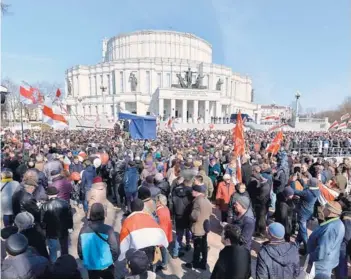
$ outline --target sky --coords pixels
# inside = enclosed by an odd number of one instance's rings
[[[9,5],[9,13],[1,18],[1,77],[19,82],[23,80],[32,83],[43,81],[54,83],[64,83],[65,70],[75,65],[92,65],[101,61],[102,39],[122,33],[149,29],[172,30],[192,33],[210,42],[213,48],[213,62],[231,67],[233,72],[251,76],[255,92],[255,102],[263,104],[272,104],[291,105],[297,90],[301,93],[301,107],[317,110],[330,109],[342,103],[344,98],[351,95],[351,13],[351,1],[347,0],[292,0],[288,1],[274,0],[261,1],[257,0],[177,0],[173,1],[155,0],[59,0],[2,0]]]

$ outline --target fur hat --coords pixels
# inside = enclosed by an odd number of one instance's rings
[[[14,221],[15,224],[20,231],[33,227],[34,223],[34,218],[32,214],[28,212],[22,212],[18,214],[17,214]]]
[[[5,242],[6,250],[10,255],[15,256],[16,256],[23,253],[27,250],[28,246],[28,240],[23,234],[19,233],[14,233],[16,234],[12,234]]]

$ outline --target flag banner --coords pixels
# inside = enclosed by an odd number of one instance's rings
[[[275,125],[271,127],[270,127],[268,131],[270,132],[283,127],[288,125],[285,123],[282,124]]]
[[[347,113],[341,116],[341,121],[342,121],[346,120],[350,118],[350,113]]]
[[[269,116],[267,116],[262,120],[278,120],[281,118],[278,116],[273,115]]]
[[[43,122],[46,123],[52,127],[56,129],[64,129],[68,128],[68,122],[62,113],[61,108],[57,106],[54,106],[52,103],[48,102],[43,106],[42,112],[43,110]]]
[[[347,128],[347,122],[345,121],[341,123],[340,123],[338,127],[338,131],[339,130]]]
[[[237,116],[236,125],[233,129],[233,134],[234,152],[234,156],[236,156],[237,160],[237,178],[238,182],[242,183],[241,159],[241,158],[245,153],[245,146],[244,133],[243,122],[241,114],[241,112],[239,112]]]
[[[267,148],[266,150],[274,155],[277,154],[280,148],[281,144],[283,140],[283,132],[281,131],[279,131],[275,137],[272,142]]]
[[[43,103],[44,99],[43,94],[42,96],[40,92],[38,89],[31,87],[20,86],[20,101],[22,104],[34,107],[36,107],[41,104]]]
[[[328,130],[335,129],[337,128],[339,124],[338,121],[334,121],[330,126],[328,129]]]

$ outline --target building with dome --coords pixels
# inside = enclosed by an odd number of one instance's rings
[[[170,31],[146,30],[123,34],[102,41],[102,61],[94,65],[78,65],[66,70],[67,109],[70,114],[90,118],[104,117],[111,118],[116,117],[118,111],[128,111],[143,115],[149,114],[165,118],[174,117],[183,122],[199,122],[210,123],[214,117],[221,118],[228,117],[239,110],[257,119],[259,108],[253,102],[252,80],[247,76],[233,72],[229,67],[213,63],[212,58],[212,47],[209,42],[192,34]]]

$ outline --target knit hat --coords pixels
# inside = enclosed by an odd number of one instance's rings
[[[63,255],[58,258],[54,264],[52,268],[52,275],[57,279],[81,279],[81,277],[76,260],[75,259],[72,255],[66,254],[68,255]]]
[[[57,195],[59,192],[56,187],[50,186],[52,187],[48,187],[46,191],[46,194],[49,196]]]
[[[126,259],[132,275],[138,275],[143,273],[146,272],[150,264],[149,258],[148,257],[144,251],[133,249],[129,249],[126,253]]]
[[[93,179],[93,184],[98,183],[99,183],[103,182],[102,177],[98,176]]]
[[[149,188],[144,186],[143,186],[139,188],[138,193],[138,198],[145,202],[151,199],[151,193]]]
[[[327,209],[331,212],[328,217],[336,217],[340,216],[342,212],[342,208],[339,202],[333,201],[326,203],[325,208]]]
[[[154,178],[156,182],[161,182],[164,178],[162,174],[163,173],[158,173],[154,176],[156,177]]]
[[[198,185],[194,185],[192,188],[193,191],[201,193],[205,193],[206,191],[206,190],[205,186]]]
[[[17,214],[14,221],[15,224],[20,231],[30,228],[34,225],[34,218],[32,214],[28,212],[22,212],[18,214]]]
[[[103,205],[100,203],[94,203],[91,208],[90,213],[90,221],[101,221],[105,219],[105,213]]]
[[[229,174],[225,174],[223,177],[224,181],[225,180],[231,179],[231,176]]]
[[[248,209],[250,205],[250,200],[247,196],[241,195],[239,196],[237,196],[236,199],[236,203],[239,203],[244,209]]]
[[[23,234],[19,233],[14,233],[16,234],[12,234],[5,242],[6,250],[10,255],[15,256],[16,256],[23,253],[27,250],[28,246],[28,241],[26,237]]]
[[[279,223],[275,222],[273,223],[271,223],[268,227],[268,232],[270,236],[274,239],[276,239],[280,240],[284,238],[285,234],[285,229],[283,225]]]
[[[9,226],[7,227],[6,227],[2,229],[1,230],[1,238],[4,240],[8,239],[10,236],[18,232],[18,228],[15,226]]]
[[[294,190],[289,186],[288,186],[284,188],[283,193],[284,197],[287,198],[290,196],[294,195]]]
[[[140,199],[138,198],[134,200],[131,203],[131,210],[132,212],[141,211],[144,209],[144,202]]]

